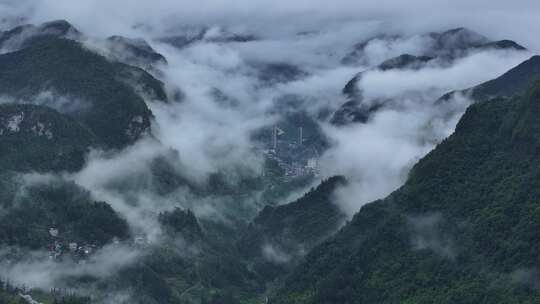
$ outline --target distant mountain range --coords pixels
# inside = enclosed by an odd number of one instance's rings
[[[508,98],[501,97],[480,101],[469,108],[459,123],[454,134],[444,141],[415,165],[405,185],[386,198],[364,206],[344,228],[332,238],[312,250],[301,265],[296,268],[277,293],[271,303],[534,303],[538,302],[538,265],[537,230],[540,222],[537,197],[539,165],[537,154],[540,142],[539,131],[540,82],[528,82],[528,89]],[[504,84],[513,88],[526,86],[522,79],[514,79]],[[534,69],[535,57],[518,68]],[[510,71],[502,80],[516,71]]]
[[[127,197],[125,205],[114,204],[116,196],[98,199],[73,177],[86,166],[90,150],[112,154],[147,139],[149,146],[160,144],[154,136],[150,103],[167,106],[183,100],[172,95],[160,79],[160,68],[170,63],[145,40],[114,36],[101,40],[88,37],[66,21],[55,21],[37,25],[25,25],[0,33],[0,267],[10,267],[22,261],[42,261],[53,267],[82,268],[85,272],[63,272],[62,282],[69,290],[41,290],[12,285],[0,272],[0,303],[15,304],[34,299],[45,304],[107,303],[117,293],[128,291],[132,302],[148,304],[203,303],[213,304],[260,303],[374,303],[538,303],[540,280],[540,205],[538,201],[540,185],[540,56],[534,56],[500,76],[473,87],[450,92],[433,101],[435,107],[451,102],[454,95],[466,95],[475,101],[460,120],[454,133],[414,165],[405,184],[385,198],[364,205],[351,219],[336,202],[336,192],[350,184],[347,176],[319,176],[317,170],[287,178],[278,162],[290,161],[292,169],[303,169],[298,163],[308,157],[312,160],[331,145],[319,120],[328,119],[336,127],[367,123],[378,110],[394,106],[391,98],[366,101],[358,82],[369,71],[417,71],[430,66],[448,66],[474,52],[489,50],[525,52],[525,48],[510,40],[493,41],[464,27],[420,36],[429,44],[421,54],[404,54],[384,61],[357,74],[342,90],[347,102],[329,116],[308,114],[309,99],[292,94],[280,96],[276,105],[263,110],[285,130],[280,148],[268,148],[270,140],[279,140],[262,128],[250,134],[265,155],[262,174],[232,180],[225,172],[212,172],[205,184],[192,181],[172,164],[180,161],[183,152],[171,148],[149,160],[143,176],[133,174],[109,186]],[[158,208],[157,196],[173,201],[175,190],[187,190],[181,198],[196,209],[198,200],[217,201],[200,212],[211,213],[221,209],[219,198],[226,198],[231,205],[217,222],[187,209],[144,210],[136,220],[154,216],[153,231],[161,231],[158,244],[151,244],[138,227],[133,228],[123,212],[139,203],[135,198],[143,189],[152,189],[143,202]],[[302,66],[281,62],[247,62],[249,74],[267,87],[298,81],[311,76]],[[192,35],[171,35],[159,40],[181,49],[201,41],[213,43],[243,43],[262,38],[206,28]],[[371,43],[390,43],[407,37],[382,35],[359,42],[340,64],[361,68],[364,64],[364,53]],[[119,250],[117,255],[103,253],[101,257],[122,262],[136,252],[136,261],[102,270],[93,253],[108,249]],[[235,100],[215,88],[212,96],[223,109],[235,106]],[[291,195],[303,188],[309,189],[305,194]],[[251,203],[249,212],[241,208]],[[50,255],[41,260],[43,251]]]
[[[365,123],[379,109],[392,105],[392,100],[384,98],[375,100],[366,101],[361,90],[358,85],[364,73],[371,71],[408,70],[416,70],[427,67],[446,67],[452,62],[469,54],[476,52],[488,50],[526,51],[526,48],[511,40],[491,41],[486,37],[465,28],[458,28],[441,33],[432,33],[422,36],[427,42],[427,47],[419,54],[405,54],[386,60],[375,67],[359,73],[348,82],[342,90],[347,100],[332,116],[331,123],[337,126],[341,126],[353,123]],[[380,36],[365,41],[355,46],[355,50],[342,60],[346,64],[359,63],[354,58],[363,58],[363,50],[371,43],[376,42],[391,43],[396,40],[405,38],[397,36]]]

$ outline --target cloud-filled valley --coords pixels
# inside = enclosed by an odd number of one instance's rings
[[[175,279],[163,265],[164,280],[186,291],[172,296],[184,299],[196,295],[212,284],[238,292],[240,284],[269,285],[277,281],[319,242],[294,239],[287,230],[278,238],[264,239],[260,248],[238,248],[245,233],[275,231],[271,223],[261,231],[252,228],[288,203],[301,201],[315,191],[325,192],[340,215],[329,225],[334,231],[353,218],[363,205],[389,196],[407,181],[411,168],[451,134],[468,107],[476,102],[473,91],[466,91],[498,77],[532,57],[540,48],[535,31],[523,31],[524,24],[540,29],[540,23],[533,12],[540,10],[540,3],[527,0],[515,7],[498,1],[414,1],[411,5],[393,0],[364,3],[346,0],[278,3],[270,1],[179,1],[161,0],[145,3],[126,1],[78,1],[27,0],[0,2],[0,41],[0,57],[16,55],[53,34],[29,27],[4,40],[2,35],[15,26],[64,19],[82,34],[73,36],[73,31],[53,39],[75,39],[83,52],[104,56],[100,74],[110,65],[114,82],[144,102],[134,105],[121,134],[127,142],[115,146],[102,139],[101,126],[92,119],[101,115],[115,124],[114,105],[93,116],[89,95],[65,92],[46,82],[33,92],[25,84],[6,93],[0,91],[0,106],[9,104],[47,106],[67,118],[45,127],[74,125],[96,138],[77,147],[76,165],[56,171],[34,170],[13,173],[13,182],[0,185],[0,189],[16,189],[0,197],[16,206],[42,204],[55,195],[68,199],[108,203],[115,215],[98,213],[97,220],[110,216],[126,223],[129,231],[124,235],[107,235],[85,264],[76,260],[52,261],[44,247],[21,253],[14,242],[12,248],[0,251],[0,279],[31,288],[62,288],[85,294],[111,291],[101,285],[128,268],[157,264],[158,259],[182,260],[185,281]],[[41,133],[0,114],[0,135]],[[332,119],[348,103],[366,119],[336,124]],[[403,54],[429,57],[424,63],[387,67],[384,63]],[[99,297],[103,303],[127,303],[138,295],[122,285],[115,298]],[[238,282],[217,283],[209,268],[237,275]],[[316,185],[334,176],[343,176],[348,182],[315,189]],[[48,184],[70,184],[68,195],[46,189]],[[24,108],[22,119],[46,119]],[[228,260],[240,251],[248,266]],[[111,39],[114,34],[146,41]],[[88,280],[77,287],[71,279],[79,277]],[[498,43],[504,39],[513,40],[519,46]],[[50,214],[51,225],[60,225],[59,219]],[[268,294],[250,286],[263,300]],[[289,223],[300,221],[291,210]],[[33,198],[34,193],[46,193],[47,198]],[[70,237],[82,239],[75,227]],[[269,272],[270,281],[256,277]],[[51,138],[63,138],[63,134],[51,133]],[[0,217],[8,208],[0,205]],[[274,274],[267,265],[280,268]],[[349,86],[357,95],[346,93]]]

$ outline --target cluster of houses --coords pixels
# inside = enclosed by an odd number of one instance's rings
[[[302,133],[302,128],[300,128],[300,135],[298,140],[282,140],[278,139],[281,129],[274,127],[272,134],[272,145],[271,149],[263,151],[265,158],[275,161],[280,168],[284,171],[284,178],[288,179],[311,175],[318,176],[320,172],[318,162],[318,153],[315,148],[305,145]],[[263,176],[265,173],[263,170]]]
[[[49,234],[51,238],[51,241],[48,247],[49,257],[52,260],[60,260],[67,255],[68,255],[78,263],[85,263],[86,259],[98,250],[99,246],[93,243],[79,243],[72,241],[67,241],[60,236],[60,232],[58,228],[52,227],[49,230]],[[140,235],[135,237],[132,245],[139,248],[147,246],[148,242],[145,236]],[[120,244],[120,240],[116,237],[112,239],[114,244]]]
[[[281,130],[277,125],[272,128],[272,135],[271,148],[265,151],[264,153],[266,157],[276,161],[280,168],[282,168],[285,172],[285,178],[292,178],[309,175],[319,175],[319,163],[318,165],[319,153],[315,147],[307,144],[304,136],[303,127],[298,127],[298,137],[295,139],[289,138],[281,138],[280,135],[285,134],[285,131]]]
[[[64,255],[69,254],[75,261],[83,263],[86,258],[96,251],[98,247],[96,244],[88,243],[80,244],[76,242],[63,240],[60,236],[60,232],[58,228],[52,227],[49,230],[49,234],[51,238],[51,242],[49,246],[48,245],[49,258],[53,260],[61,260]]]
[[[61,237],[59,229],[55,227],[52,227],[48,230],[51,241],[48,247],[49,257],[52,260],[60,260],[67,255],[68,255],[78,263],[85,263],[86,259],[98,250],[99,246],[93,243],[79,243],[66,240]],[[147,247],[149,243],[147,237],[144,235],[136,235],[129,244],[135,248],[143,248]],[[117,237],[113,238],[113,244],[120,244],[120,240]]]

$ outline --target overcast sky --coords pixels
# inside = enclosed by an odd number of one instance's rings
[[[440,30],[451,27],[465,26],[486,34],[493,38],[510,38],[536,50],[540,49],[540,41],[536,38],[540,25],[540,1],[532,0],[509,1],[503,0],[386,0],[368,1],[346,0],[301,0],[286,1],[264,0],[165,0],[144,1],[123,0],[3,0],[0,9],[2,15],[15,14],[29,16],[31,21],[39,22],[52,19],[67,19],[86,31],[91,31],[96,34],[127,33],[134,24],[144,24],[160,30],[173,25],[198,24],[221,24],[243,26],[252,30],[273,31],[321,29],[321,27],[343,22],[373,21],[384,22],[386,26],[408,31]]]

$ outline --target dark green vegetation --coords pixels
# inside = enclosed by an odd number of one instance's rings
[[[500,97],[511,97],[517,95],[521,95],[525,93],[530,83],[540,79],[540,56],[534,56],[510,70],[498,78],[488,81],[473,88],[464,91],[463,93],[472,95],[472,98],[479,101],[491,98]]]
[[[7,170],[44,172],[49,171],[75,171],[81,169],[84,163],[84,156],[90,147],[99,147],[99,141],[92,131],[69,117],[47,107],[27,104],[0,104],[0,168]]]
[[[201,228],[194,214],[191,210],[184,211],[179,208],[175,208],[173,211],[161,213],[158,218],[159,222],[163,225],[169,235],[181,234],[183,238],[190,242],[194,242],[203,239],[203,233]]]
[[[475,102],[493,98],[507,98],[512,96],[525,94],[531,83],[540,80],[540,56],[534,56],[516,66],[497,78],[487,81],[477,86],[463,90],[450,92],[444,95],[435,102],[439,103],[446,102],[452,99],[455,94],[460,94],[471,97]]]
[[[119,148],[133,142],[149,129],[151,114],[142,97],[143,94],[156,99],[167,100],[162,83],[141,69],[120,63],[110,62],[106,58],[88,50],[76,41],[46,36],[39,39],[34,39],[27,47],[15,52],[0,55],[0,94],[22,101],[38,103],[54,108],[82,122],[108,147]],[[45,91],[53,95],[52,99],[40,96]],[[67,104],[58,104],[62,98],[67,100]]]
[[[135,290],[135,298],[142,303],[212,303],[213,299],[220,299],[227,298],[233,303],[243,300],[254,299],[263,291],[262,278],[248,268],[244,261],[240,257],[240,251],[234,245],[234,237],[230,235],[219,234],[214,231],[215,227],[199,222],[191,211],[187,210],[177,209],[159,214],[159,221],[165,232],[165,238],[160,246],[155,248],[148,248],[148,254],[136,264],[128,267],[115,276],[107,285],[113,285],[116,290]]]
[[[540,163],[538,157],[540,149],[540,83],[536,83],[526,94],[509,99],[496,99],[477,103],[470,107],[457,126],[456,132],[425,157],[414,167],[406,184],[387,198],[367,205],[334,237],[314,249],[288,279],[272,303],[538,303],[539,295],[537,278],[540,265],[539,230]]]
[[[94,202],[86,191],[74,184],[53,180],[49,180],[30,182],[31,176],[21,177],[8,173],[2,173],[0,181],[0,207],[2,211],[0,215],[0,245],[19,246],[32,249],[45,249],[55,240],[59,240],[66,244],[70,242],[89,243],[101,246],[109,242],[115,237],[122,239],[128,238],[128,227],[126,222],[107,204],[103,202]],[[49,233],[49,228],[56,228],[60,231],[58,238],[53,238]]]
[[[18,294],[18,289],[2,281],[0,281],[0,303],[11,304],[19,304],[24,303]]]
[[[186,301],[205,303],[239,303],[243,301],[254,303],[261,301],[260,296],[265,290],[265,285],[285,274],[297,263],[308,250],[335,232],[346,219],[338,208],[331,203],[331,196],[335,189],[346,182],[343,177],[332,177],[294,202],[286,205],[265,208],[249,227],[235,233],[241,233],[239,241],[229,233],[217,232],[223,228],[211,223],[197,220],[191,211],[178,209],[160,214],[159,220],[166,233],[166,240],[160,248],[151,249],[151,253],[139,264],[121,273],[115,281],[119,288],[130,286],[130,281],[136,282],[145,281],[139,288],[152,288],[161,292],[151,292],[153,299],[148,299],[148,293],[142,291],[141,297],[146,297],[148,303],[176,303]],[[279,261],[279,252],[269,252],[270,248],[265,247],[270,244],[281,250],[284,257],[290,255],[290,259]],[[147,275],[155,278],[151,279],[132,279]]]
[[[239,242],[242,256],[252,262],[256,271],[269,281],[291,269],[309,250],[336,232],[347,218],[332,201],[332,196],[335,190],[346,183],[345,178],[337,176],[324,181],[319,185],[294,202],[284,205],[274,207],[266,206],[249,227]]]

